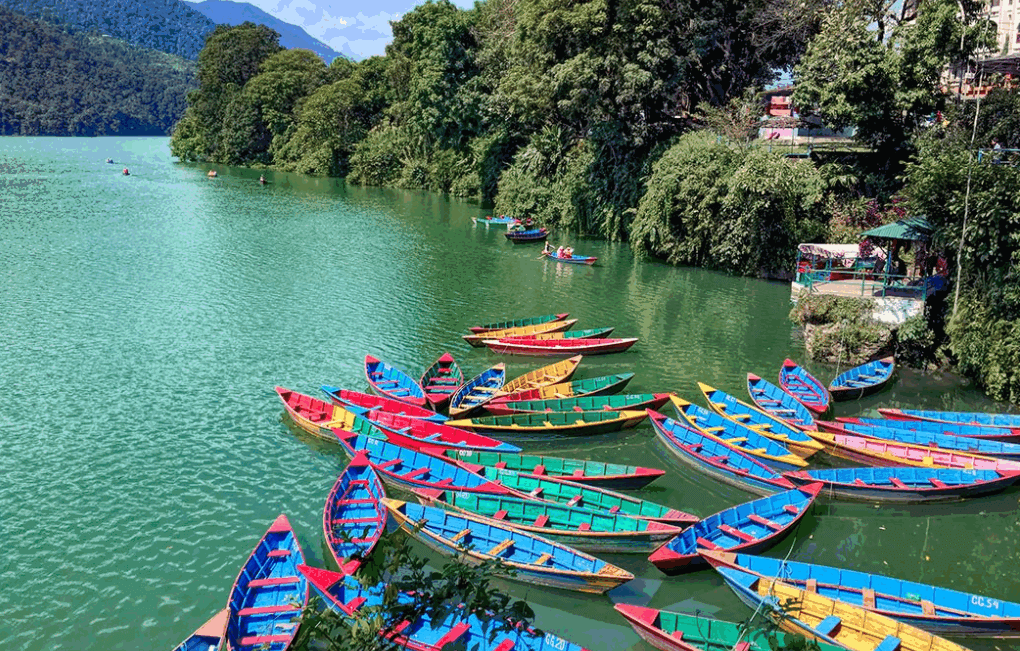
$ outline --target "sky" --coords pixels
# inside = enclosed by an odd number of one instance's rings
[[[414,0],[372,0],[371,6],[342,0],[246,0],[251,4],[284,21],[299,26],[312,36],[339,52],[346,51],[344,44],[361,58],[384,54],[385,46],[393,39],[389,22],[399,20],[402,15],[421,3]],[[473,6],[472,0],[452,0],[458,7],[469,8]]]

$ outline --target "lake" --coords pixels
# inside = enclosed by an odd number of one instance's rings
[[[615,335],[641,338],[627,353],[585,359],[576,378],[634,371],[630,392],[673,391],[702,405],[697,380],[742,397],[749,370],[774,381],[784,357],[804,360],[803,343],[789,320],[789,285],[637,260],[627,245],[555,234],[551,240],[600,259],[593,268],[539,260],[540,245],[511,245],[500,227],[473,224],[486,209],[424,192],[348,187],[341,180],[266,172],[269,185],[258,184],[259,171],[220,167],[218,179],[205,176],[210,166],[176,164],[164,138],[7,138],[0,140],[0,224],[2,435],[0,509],[4,547],[0,576],[0,649],[170,649],[224,604],[239,567],[277,513],[287,513],[312,565],[322,565],[321,514],[327,492],[346,460],[338,447],[300,434],[285,421],[275,384],[318,396],[322,383],[364,390],[363,357],[368,352],[417,374],[446,350],[472,375],[504,358],[463,342],[468,326],[508,318],[568,311],[579,328],[615,326]],[[1019,601],[1018,488],[1003,493],[956,505],[893,507],[825,501],[771,554],[912,579]],[[608,555],[638,578],[607,596],[588,596],[511,583],[499,584],[535,608],[537,625],[597,651],[650,650],[611,608],[615,600],[741,621],[751,614],[710,569],[669,579],[639,555]],[[703,516],[754,497],[687,470],[656,442],[649,425],[615,434],[526,448],[565,456],[626,462],[669,470],[640,495]],[[993,409],[997,407],[952,375],[924,375],[904,368],[891,389],[859,402],[838,404],[836,415],[874,414],[876,406]],[[506,357],[509,377],[543,364],[538,358]],[[827,383],[836,367],[805,364]],[[974,649],[1008,648],[986,640],[969,644]]]

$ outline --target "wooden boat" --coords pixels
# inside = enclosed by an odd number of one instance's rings
[[[225,648],[230,651],[259,646],[268,651],[283,651],[289,647],[299,628],[301,614],[308,601],[308,588],[306,580],[298,573],[296,566],[304,563],[303,553],[286,515],[280,514],[258,543],[241,569],[231,591],[227,606],[229,612],[224,636]]]
[[[702,614],[690,615],[634,605],[617,603],[614,607],[631,625],[641,638],[656,648],[665,651],[772,651],[773,647],[769,643],[769,633],[762,629],[749,628],[745,625],[707,618]],[[788,648],[785,635],[780,632],[774,634],[780,649]],[[821,643],[819,647],[823,651],[845,651],[844,647]]]
[[[848,423],[819,421],[819,426],[825,431],[906,443],[917,446],[958,451],[966,453],[1007,459],[1020,460],[1020,445],[995,441],[982,440],[931,432]]]
[[[565,331],[570,329],[576,323],[578,319],[566,319],[525,326],[514,327],[498,330],[491,330],[476,334],[462,336],[472,347],[483,347],[486,340],[512,336],[527,336]]]
[[[785,478],[797,485],[822,482],[824,486],[821,496],[856,501],[909,503],[956,500],[996,492],[1020,481],[1020,471],[968,470],[953,468],[887,467],[861,467],[814,469],[783,473]]]
[[[597,261],[597,257],[593,256],[582,256],[578,255],[562,256],[557,255],[555,251],[542,251],[543,256],[556,262],[572,264],[592,265]]]
[[[430,410],[380,396],[344,389],[328,385],[322,385],[321,389],[334,404],[340,405],[359,414],[369,411],[378,410],[410,417],[439,422],[447,420],[446,416]]]
[[[526,400],[537,400],[618,394],[633,378],[635,373],[622,373],[573,381],[501,396],[494,399],[485,406],[487,410],[501,403]]]
[[[737,448],[775,470],[796,470],[804,467],[808,464],[800,457],[792,453],[779,442],[767,438],[758,432],[676,396],[671,396],[670,400],[680,419],[701,432],[714,435],[724,442]]]
[[[701,519],[695,515],[629,495],[556,477],[541,477],[514,472],[510,470],[479,466],[477,472],[491,481],[497,482],[512,492],[540,501],[552,502],[614,514],[619,513],[638,518],[657,521],[678,526],[688,525]]]
[[[419,381],[428,402],[433,408],[438,409],[447,403],[452,395],[464,382],[463,373],[450,353],[443,353],[429,368],[425,370]]]
[[[476,217],[472,218],[474,223],[480,223],[488,225],[509,225],[521,222],[518,218],[503,216],[498,217],[488,216],[483,217]]]
[[[968,651],[966,648],[894,619],[782,582],[764,578],[737,569],[716,564],[714,553],[705,556],[744,603],[755,609],[763,609],[779,622],[780,629],[823,642],[842,646],[853,651]]]
[[[436,508],[386,498],[383,502],[403,530],[439,553],[460,557],[466,562],[476,565],[488,560],[499,560],[513,568],[517,573],[507,579],[545,586],[591,593],[604,593],[634,578],[633,574],[590,555],[527,533]]]
[[[822,446],[801,430],[784,421],[709,385],[698,382],[699,387],[711,409],[720,415],[740,424],[782,444],[793,453],[805,459],[822,449]]]
[[[553,412],[529,413],[461,419],[448,421],[448,425],[483,432],[506,435],[539,435],[543,438],[549,438],[548,435],[587,436],[607,433],[635,427],[647,417],[644,411],[602,411],[586,412]]]
[[[286,411],[294,423],[307,432],[330,441],[336,441],[331,430],[338,428],[348,429],[361,424],[354,421],[355,415],[346,409],[311,396],[277,386],[275,390],[282,401]],[[381,432],[377,431],[371,432],[364,432],[377,437],[386,438]]]
[[[514,244],[544,241],[548,237],[549,231],[543,227],[542,228],[516,231],[508,231],[504,236]]]
[[[529,337],[509,337],[500,339],[491,338],[485,339],[483,343],[492,351],[501,354],[510,354],[534,356],[583,355],[595,355],[608,354],[626,351],[637,342],[638,338],[563,339],[540,339]]]
[[[830,383],[828,388],[833,400],[837,401],[854,400],[877,392],[884,388],[892,379],[895,368],[894,357],[886,357],[849,369],[838,376]]]
[[[598,339],[608,337],[615,329],[615,327],[604,327],[602,328],[593,328],[578,330],[552,332],[528,335],[529,338],[540,339]]]
[[[777,578],[785,584],[903,622],[922,630],[941,635],[983,637],[1020,637],[1020,604],[896,578],[847,569],[727,552],[711,552],[712,565],[731,568],[763,578]]]
[[[779,386],[785,391],[791,395],[799,402],[817,415],[822,415],[829,409],[831,396],[825,386],[805,369],[791,360],[787,358],[781,367],[779,374]]]
[[[795,398],[784,390],[752,373],[747,373],[747,388],[749,396],[758,408],[802,430],[812,430],[817,429],[812,412]]]
[[[897,466],[934,467],[1010,471],[1020,469],[1020,462],[911,445],[903,443],[818,431],[810,434],[824,445],[829,454],[860,463],[878,466]]]
[[[588,651],[579,646],[549,633],[540,635],[532,629],[514,627],[504,631],[495,630],[489,622],[483,621],[474,615],[466,615],[459,609],[453,609],[439,622],[424,617],[402,622],[393,629],[381,633],[399,648],[411,651],[439,651],[456,648],[491,651]],[[379,584],[371,588],[365,588],[350,574],[301,565],[297,568],[307,579],[310,586],[322,599],[326,607],[340,614],[350,623],[360,611],[383,605],[386,584]],[[410,595],[397,595],[398,603],[411,603]]]
[[[173,651],[214,651],[220,648],[228,617],[229,610],[224,608],[212,617],[176,647]]]
[[[621,514],[611,514],[574,506],[569,506],[510,496],[444,491],[415,491],[422,504],[461,513],[487,523],[508,527],[543,537],[551,541],[581,550],[605,553],[648,553],[681,532],[681,528],[656,521],[634,518]]]
[[[323,531],[324,537],[338,566],[355,554],[364,559],[371,553],[386,527],[387,513],[380,500],[386,496],[381,479],[372,468],[366,453],[358,452],[340,475],[327,497],[323,515]]]
[[[581,354],[568,359],[559,361],[530,371],[507,382],[495,393],[494,397],[511,394],[561,383],[569,381],[582,359]]]
[[[360,451],[364,451],[372,467],[386,483],[403,490],[422,489],[473,491],[501,494],[512,494],[510,490],[483,477],[447,459],[403,447],[378,439],[338,429],[333,432],[349,456],[353,457]]]
[[[901,420],[894,418],[872,418],[838,417],[834,420],[843,423],[851,423],[945,434],[983,440],[999,441],[1009,443],[1020,443],[1020,432],[1016,433],[1009,428],[920,420]]]
[[[879,413],[888,418],[926,421],[942,423],[966,424],[985,427],[1009,428],[1014,434],[1020,435],[1020,415],[983,413],[977,412],[956,412],[925,410],[879,408]]]
[[[534,317],[530,317],[506,320],[484,324],[479,326],[470,327],[469,331],[476,334],[486,332],[541,324],[556,321],[564,321],[569,315],[569,313],[561,313],[557,314],[551,314]]]
[[[808,511],[822,488],[822,484],[818,483],[764,497],[726,509],[703,519],[663,545],[649,556],[649,560],[661,571],[668,575],[673,575],[705,563],[698,553],[698,549],[756,552],[768,549],[792,531]]]
[[[449,405],[449,413],[451,417],[465,416],[479,408],[492,399],[505,382],[505,364],[499,363],[480,373],[463,384],[451,397]],[[452,426],[452,422],[446,421]]]
[[[385,438],[401,446],[419,449],[426,447],[445,450],[481,450],[512,453],[520,452],[522,448],[477,433],[443,424],[382,412],[370,412],[363,417],[381,429],[386,434]],[[356,428],[343,427],[352,431],[360,431]]]
[[[723,482],[760,495],[768,495],[792,489],[795,485],[753,457],[742,452],[737,447],[728,445],[716,436],[699,431],[684,422],[671,419],[650,409],[648,415],[657,436],[676,457],[689,466]]]
[[[519,401],[491,403],[485,407],[491,414],[500,415],[519,413],[588,411],[609,410],[613,411],[628,410],[658,409],[668,402],[671,394],[667,393],[646,394],[622,394],[603,396],[586,396],[571,398]]]
[[[445,451],[426,449],[427,452],[439,454],[457,462],[511,471],[537,477],[562,478],[585,485],[616,489],[640,489],[645,487],[657,478],[665,474],[665,470],[589,460],[584,460],[538,455],[475,451]]]
[[[425,408],[427,401],[423,389],[410,375],[399,369],[370,355],[366,355],[364,361],[366,378],[373,391],[392,399]]]

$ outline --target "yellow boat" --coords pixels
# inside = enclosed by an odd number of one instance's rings
[[[529,336],[539,334],[564,331],[570,329],[577,321],[576,318],[562,321],[556,321],[540,324],[510,328],[502,330],[491,331],[479,334],[466,335],[462,338],[474,347],[484,347],[484,340],[510,337]]]
[[[573,357],[550,364],[531,371],[513,379],[506,383],[494,396],[500,396],[543,387],[565,382],[572,377],[583,356],[578,355]]]

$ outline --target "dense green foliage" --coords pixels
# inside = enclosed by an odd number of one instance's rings
[[[0,0],[0,4],[19,13],[53,22],[72,32],[94,32],[111,36],[135,45],[194,60],[202,47],[205,36],[216,27],[213,22],[180,0]]]
[[[195,63],[172,56],[132,46],[114,39],[81,34],[71,35],[50,24],[0,8],[0,135],[165,135],[185,112],[187,91],[195,85]]]

